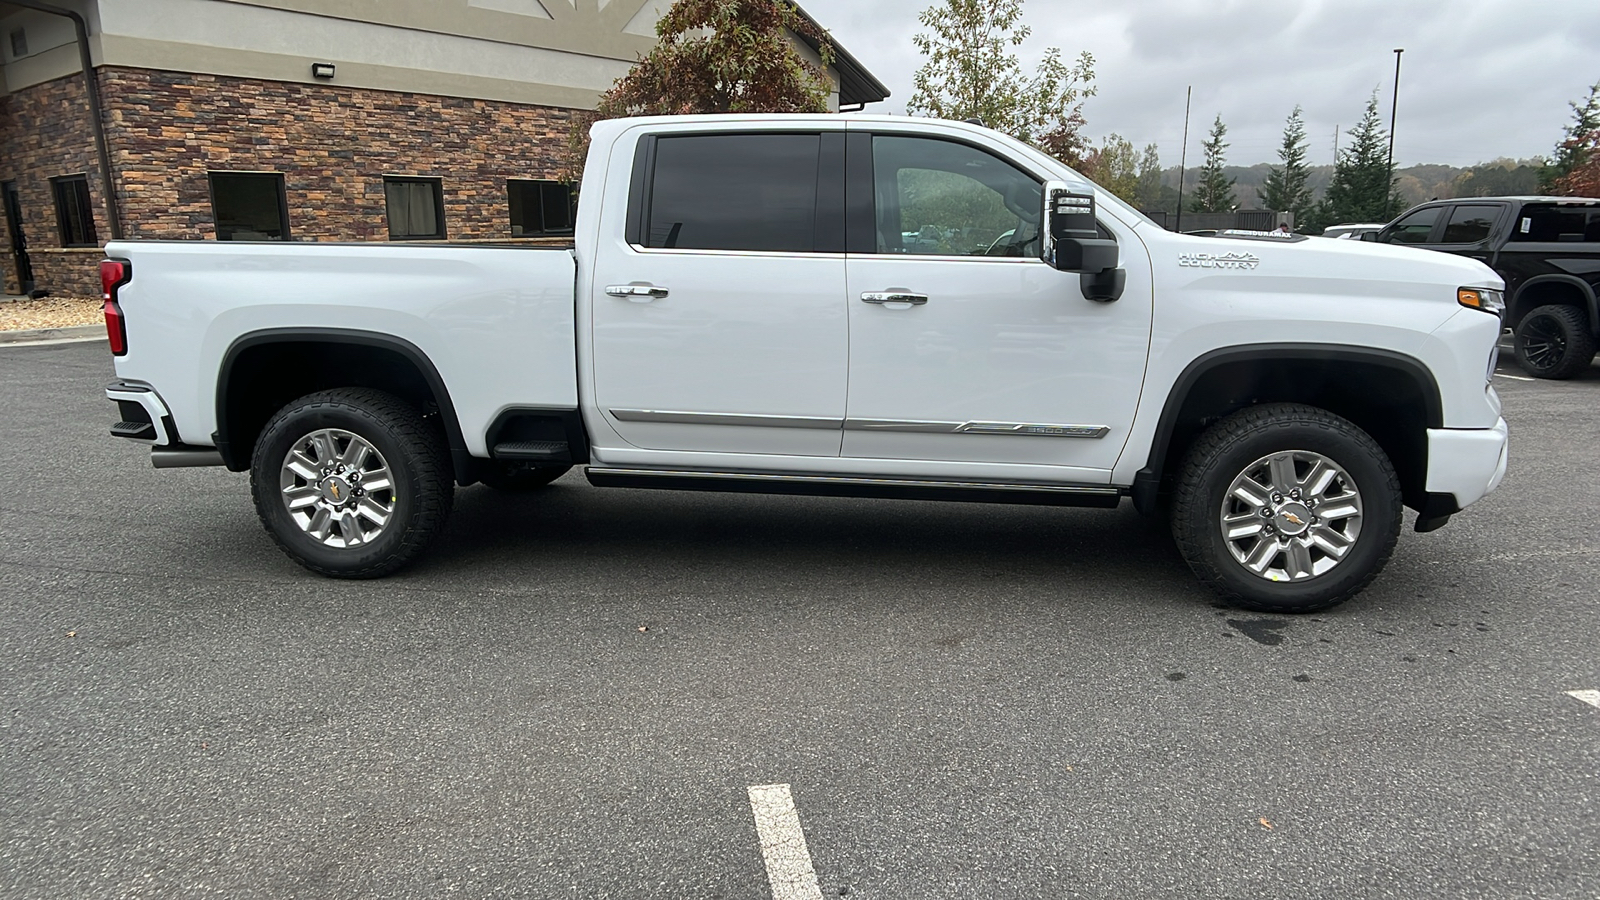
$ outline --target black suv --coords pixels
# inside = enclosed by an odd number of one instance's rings
[[[1383,243],[1407,244],[1479,259],[1495,270],[1506,282],[1506,324],[1514,330],[1515,359],[1530,375],[1541,378],[1570,378],[1586,369],[1594,358],[1600,333],[1600,311],[1596,305],[1600,287],[1600,199],[1556,197],[1489,197],[1433,201],[1411,209],[1377,233],[1363,238]]]

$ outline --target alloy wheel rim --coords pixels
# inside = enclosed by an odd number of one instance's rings
[[[345,549],[366,546],[384,532],[391,520],[396,500],[392,474],[385,459],[372,443],[352,432],[340,429],[320,429],[304,435],[289,448],[280,471],[280,494],[285,507],[294,523],[312,539],[330,548]]]
[[[1524,326],[1522,346],[1525,358],[1537,368],[1542,370],[1551,368],[1558,363],[1565,353],[1566,341],[1558,325],[1549,316],[1539,316],[1530,319]]]
[[[1323,454],[1305,450],[1285,450],[1266,455],[1245,467],[1230,484],[1221,504],[1219,520],[1222,536],[1234,561],[1254,576],[1274,582],[1302,582],[1326,575],[1346,559],[1359,537],[1364,516],[1362,498],[1356,484],[1345,469]]]

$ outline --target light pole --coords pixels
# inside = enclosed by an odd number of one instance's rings
[[[1396,57],[1396,65],[1393,96],[1391,108],[1391,125],[1389,138],[1388,161],[1389,176],[1392,182],[1394,171],[1394,141],[1401,59],[1405,48],[1397,48],[1393,51]]]

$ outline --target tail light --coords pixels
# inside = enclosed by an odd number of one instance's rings
[[[103,309],[108,335],[108,341],[114,356],[124,356],[127,352],[127,342],[125,321],[117,299],[118,289],[131,280],[131,264],[124,260],[108,260],[100,262],[100,272],[103,295]]]

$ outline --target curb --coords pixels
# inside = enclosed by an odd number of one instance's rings
[[[81,326],[5,331],[0,331],[0,345],[13,344],[24,344],[63,340],[81,340],[105,336],[105,325],[87,325]]]

